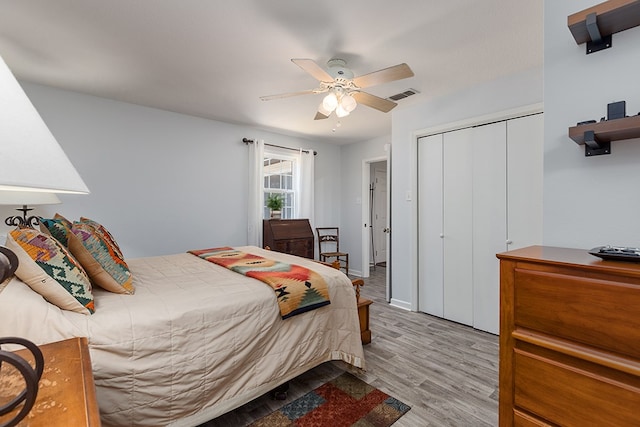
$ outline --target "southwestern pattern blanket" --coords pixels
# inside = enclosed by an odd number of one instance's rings
[[[280,310],[282,319],[284,319],[330,304],[327,285],[322,277],[310,269],[297,265],[280,262],[240,251],[230,247],[215,248],[187,251],[192,254],[246,276],[262,281],[274,289]]]

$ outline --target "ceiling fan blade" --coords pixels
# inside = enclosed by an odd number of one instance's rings
[[[294,92],[288,93],[278,94],[266,96],[261,96],[260,99],[264,101],[265,101],[284,98],[302,95],[318,93],[314,90],[306,90],[304,91]]]
[[[321,120],[326,119],[330,116],[325,115],[319,111],[317,111],[316,113],[316,117],[315,115],[314,120]]]
[[[315,62],[311,59],[292,59],[290,60],[312,76],[319,81],[324,82],[331,82],[334,80],[332,76]]]
[[[364,88],[384,83],[403,79],[414,76],[414,74],[410,67],[405,63],[397,65],[357,77],[353,79],[354,84],[360,88]]]
[[[365,92],[353,92],[352,95],[356,100],[358,104],[362,104],[386,113],[393,109],[398,104],[392,101],[375,96]]]

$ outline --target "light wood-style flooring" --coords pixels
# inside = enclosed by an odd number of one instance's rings
[[[411,406],[411,410],[395,423],[393,427],[451,426],[460,427],[492,427],[498,424],[498,337],[469,327],[424,314],[411,312],[390,306],[385,300],[385,268],[377,266],[371,273],[361,295],[374,301],[370,309],[371,317],[372,342],[364,347],[367,372],[356,374],[363,380]],[[291,381],[287,401],[272,400],[268,394],[216,419],[205,423],[200,427],[214,427],[245,426],[310,391],[348,369],[342,362],[328,362]]]

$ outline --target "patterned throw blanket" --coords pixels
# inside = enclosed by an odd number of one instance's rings
[[[229,247],[222,247],[209,249],[193,250],[188,252],[206,260],[227,268],[243,275],[257,279],[266,283],[274,289],[282,318],[284,319],[330,304],[327,285],[322,277],[317,273],[304,267],[268,259],[255,255],[239,251]]]

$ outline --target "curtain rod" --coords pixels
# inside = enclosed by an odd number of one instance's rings
[[[306,153],[312,152],[309,150],[303,149],[299,149],[282,146],[268,143],[264,143],[264,145],[278,148],[297,151],[301,150]],[[246,144],[254,143],[255,142],[253,139],[243,138],[242,142]],[[319,154],[314,150],[313,153],[315,155]]]

